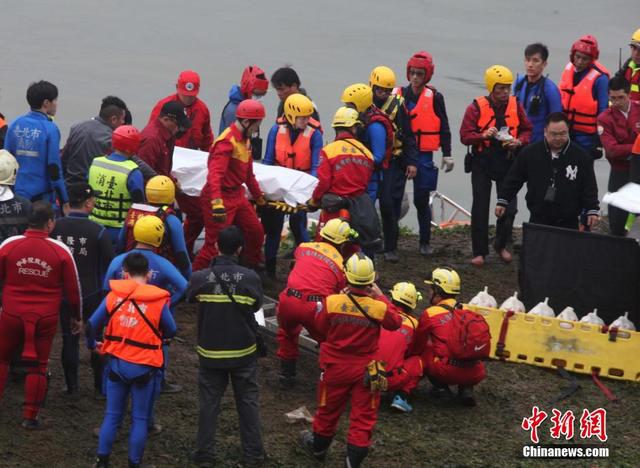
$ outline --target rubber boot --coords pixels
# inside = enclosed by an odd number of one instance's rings
[[[109,455],[97,455],[96,460],[93,466],[93,468],[109,468]]]
[[[276,278],[276,270],[277,260],[275,259],[269,259],[265,261],[265,270],[267,275],[270,279],[275,280]]]
[[[345,462],[345,468],[358,468],[366,457],[368,453],[368,448],[355,446],[351,444],[347,444],[347,454]]]
[[[286,389],[291,389],[295,386],[296,374],[296,360],[284,360],[284,359],[280,361],[280,366],[279,383],[281,388]]]
[[[308,430],[303,430],[300,434],[299,441],[302,448],[315,459],[323,462],[326,457],[333,438],[331,437],[323,436],[312,432]]]
[[[460,400],[463,405],[468,407],[472,407],[476,406],[476,401],[473,392],[473,386],[458,386],[458,396]]]

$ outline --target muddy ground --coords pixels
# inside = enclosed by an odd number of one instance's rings
[[[424,381],[413,397],[414,412],[409,415],[392,413],[388,399],[383,401],[374,438],[374,446],[365,464],[370,467],[465,466],[639,466],[640,385],[635,383],[606,380],[606,384],[621,401],[610,403],[588,377],[576,376],[581,388],[576,394],[554,405],[548,403],[568,385],[555,371],[493,361],[488,364],[488,378],[477,387],[478,407],[470,409],[460,407],[455,403],[430,400]],[[52,378],[47,403],[42,413],[50,428],[37,432],[26,432],[20,428],[20,409],[23,397],[21,384],[10,384],[0,405],[0,467],[89,467],[98,442],[91,431],[101,423],[104,403],[94,400],[87,352],[83,351],[81,390],[78,398],[71,399],[62,393],[63,381],[59,358],[59,341],[57,337],[50,367]],[[149,438],[144,461],[160,467],[189,466],[189,454],[193,448],[197,422],[197,358],[195,352],[195,309],[184,305],[178,308],[177,319],[185,342],[172,344],[170,379],[184,385],[183,393],[162,396],[157,406],[158,422],[164,426],[163,433]],[[468,263],[470,257],[469,233],[464,228],[434,235],[434,256],[426,258],[417,255],[417,239],[406,235],[401,241],[401,262],[394,265],[379,261],[380,283],[386,289],[399,280],[413,281],[426,293],[422,280],[433,267],[443,263],[453,266],[463,277],[462,298],[468,300],[486,284],[500,302],[517,290],[517,259],[510,265],[503,264],[493,254],[483,269],[472,268]],[[574,461],[525,461],[520,454],[529,437],[520,427],[522,418],[530,416],[533,404],[551,413],[552,406],[565,411],[571,409],[577,416],[575,431],[579,432],[578,420],[583,409],[607,408],[609,459]],[[281,391],[276,384],[278,364],[274,357],[275,340],[269,339],[270,356],[261,361],[260,374],[262,419],[266,447],[271,467],[315,466],[296,445],[297,433],[309,425],[287,423],[283,414],[303,405],[314,411],[315,403],[316,360],[312,354],[303,354],[299,366],[299,386],[293,391]],[[223,402],[217,443],[219,466],[235,467],[240,459],[237,417],[230,392]],[[346,423],[344,418],[325,466],[342,466]],[[126,425],[114,447],[112,462],[115,467],[126,467]],[[548,419],[540,429],[541,443],[551,443]],[[267,288],[272,297],[280,285]],[[287,262],[283,260],[280,267],[284,272]]]

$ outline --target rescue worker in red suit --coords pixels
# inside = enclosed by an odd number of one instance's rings
[[[352,235],[352,231],[348,223],[339,219],[331,219],[321,230],[322,241],[301,243],[294,253],[294,266],[289,275],[286,286],[279,296],[277,315],[279,327],[277,337],[279,345],[277,355],[281,363],[279,379],[282,388],[292,388],[295,382],[296,370],[296,362],[299,355],[298,339],[303,326],[312,338],[318,342],[322,341],[323,337],[317,333],[314,322],[319,304],[328,296],[342,290],[346,284],[343,265],[343,250]]]
[[[220,134],[212,146],[209,156],[207,181],[202,191],[201,201],[205,222],[205,243],[194,261],[193,270],[197,271],[208,267],[211,261],[218,253],[216,243],[219,232],[228,225],[237,225],[243,232],[245,239],[244,260],[248,266],[259,267],[263,263],[261,250],[264,238],[264,231],[254,208],[246,197],[243,183],[246,185],[257,206],[266,206],[266,201],[253,172],[253,163],[249,139],[252,134],[258,131],[261,123],[265,116],[265,108],[260,102],[253,100],[244,100],[238,106],[236,112],[236,121]]]
[[[0,245],[0,282],[3,286],[2,309],[0,316],[0,400],[6,384],[10,360],[19,347],[23,345],[22,360],[28,367],[25,383],[25,398],[22,427],[26,429],[36,429],[42,426],[38,416],[47,391],[47,366],[53,340],[58,324],[59,311],[63,295],[70,308],[72,333],[79,334],[82,322],[81,296],[78,275],[72,254],[64,244],[48,237],[55,224],[55,215],[50,202],[38,201],[33,204],[28,221],[29,227],[24,235],[10,237]]]
[[[334,141],[323,148],[320,154],[320,163],[317,173],[319,181],[310,199],[305,203],[311,211],[319,209],[323,196],[330,193],[345,198],[357,197],[365,192],[374,169],[374,161],[372,153],[356,138],[362,124],[359,120],[358,110],[346,107],[340,107],[333,118],[332,125],[336,132],[336,137]],[[330,212],[324,208],[320,215],[318,227],[320,231],[328,220],[340,217],[348,218],[348,211],[341,209]],[[320,240],[318,235],[315,239]]]
[[[375,282],[376,274],[372,260],[361,253],[356,253],[347,260],[345,267],[348,286],[344,293],[328,296],[322,304],[322,310],[317,314],[315,322],[318,332],[326,336],[320,347],[320,366],[322,370],[318,387],[318,408],[313,419],[313,431],[303,431],[300,435],[300,443],[305,450],[317,460],[323,460],[336,432],[339,419],[347,403],[350,402],[349,426],[347,438],[346,467],[359,467],[367,454],[377,417],[380,395],[379,390],[375,390],[365,381],[369,374],[367,370],[377,352],[381,327],[390,330],[398,329],[402,322],[398,309],[384,296]]]
[[[175,146],[208,152],[214,140],[211,124],[209,110],[206,104],[198,98],[200,86],[200,76],[195,71],[185,70],[180,73],[176,86],[176,93],[161,99],[152,110],[149,120],[149,125],[159,117],[162,106],[167,102],[174,101],[182,103],[186,114],[192,125],[180,136],[176,138]],[[186,217],[183,227],[186,242],[189,253],[192,257],[194,243],[204,228],[204,222],[200,207],[199,196],[190,196],[178,190],[176,197],[181,211]]]
[[[419,321],[411,315],[418,301],[422,299],[414,284],[406,282],[396,283],[390,292],[393,304],[398,308],[402,321],[401,328],[393,331],[382,329],[380,335],[378,352],[375,359],[384,362],[387,374],[388,386],[387,391],[395,393],[391,407],[401,412],[407,413],[412,411],[412,407],[408,402],[408,397],[412,390],[416,388],[423,374],[423,366],[420,356],[409,356],[408,353],[412,347]]]
[[[421,355],[425,373],[433,385],[431,393],[436,398],[450,397],[452,393],[448,385],[458,385],[458,396],[462,404],[466,406],[475,406],[476,402],[473,393],[473,387],[486,377],[485,365],[480,360],[466,361],[462,362],[451,358],[446,342],[448,334],[447,329],[452,317],[451,312],[456,305],[461,283],[458,273],[453,269],[446,267],[439,267],[432,271],[431,278],[424,282],[431,286],[432,292],[430,301],[432,305],[425,310],[420,318],[411,355]]]

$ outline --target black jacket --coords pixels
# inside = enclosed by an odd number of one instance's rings
[[[213,260],[211,267],[194,273],[190,281],[187,297],[188,302],[199,302],[198,323],[198,344],[197,349],[201,365],[213,368],[229,368],[246,366],[257,358],[257,349],[256,338],[258,325],[253,314],[263,306],[263,292],[261,280],[254,271],[238,265],[236,257],[220,255]],[[235,304],[228,296],[227,291],[232,294]]]
[[[28,224],[28,220],[31,210],[31,201],[14,193],[13,197],[4,201],[0,201],[0,244],[10,237],[23,234],[26,229]]]
[[[528,145],[522,150],[513,163],[503,182],[498,194],[498,205],[506,207],[509,201],[515,197],[523,184],[527,183],[526,201],[532,217],[542,217],[550,219],[575,219],[584,209],[589,214],[599,214],[598,190],[593,167],[593,159],[580,147],[572,142],[568,143],[554,161],[545,140]],[[544,200],[548,188],[552,183],[555,187],[555,200],[551,202]]]
[[[104,277],[114,256],[110,236],[103,226],[91,220],[84,213],[72,212],[68,215],[58,219],[50,236],[67,245],[73,256],[79,275],[83,300],[88,305],[101,300]],[[93,310],[87,312],[92,313]]]

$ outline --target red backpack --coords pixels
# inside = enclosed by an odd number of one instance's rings
[[[488,358],[491,350],[491,336],[489,327],[485,319],[480,315],[467,309],[464,309],[461,304],[457,304],[455,309],[445,304],[438,305],[450,311],[452,318],[448,325],[447,346],[453,358],[461,360],[475,360]]]

